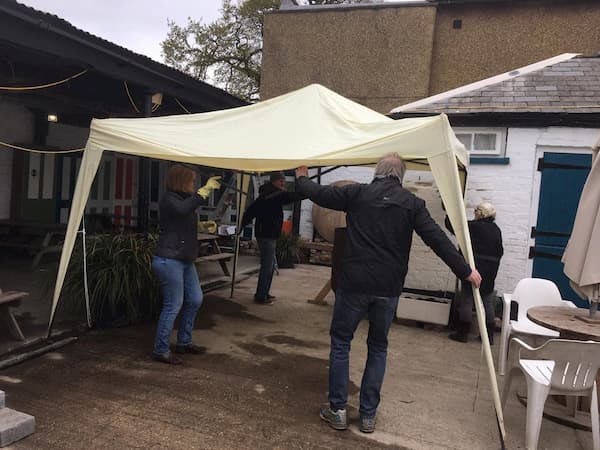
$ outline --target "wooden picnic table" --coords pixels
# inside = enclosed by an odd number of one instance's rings
[[[201,248],[205,246],[208,247],[208,254],[196,258],[196,263],[205,262],[218,262],[220,265],[223,272],[226,277],[232,276],[226,263],[231,260],[234,255],[233,253],[223,252],[218,242],[219,236],[217,235],[205,233],[197,233],[197,239],[201,246]]]
[[[12,337],[17,340],[24,340],[25,338],[14,316],[9,308],[19,306],[22,299],[29,295],[27,292],[17,291],[2,291],[0,288],[0,319],[3,319],[6,323],[9,331]]]
[[[44,254],[61,252],[66,230],[66,225],[63,224],[8,220],[0,220],[0,247],[9,248],[22,249],[27,251],[34,255],[31,268],[36,268]]]
[[[586,322],[576,318],[579,316],[589,316],[588,309],[559,306],[538,306],[527,309],[527,317],[534,323],[559,332],[561,339],[580,340],[586,341],[589,340],[600,342],[600,325]],[[561,408],[549,408],[545,409],[544,414],[549,418],[557,422],[576,428],[590,430],[589,424],[589,405],[586,398],[581,404],[575,404],[571,411],[567,412]],[[600,386],[600,370],[596,378],[597,386]],[[598,393],[598,399],[600,402],[600,390]],[[559,396],[557,396],[562,404],[563,400]]]
[[[584,317],[589,315],[588,309],[557,306],[539,306],[530,308],[527,310],[527,317],[534,323],[559,332],[561,338],[565,339],[580,340],[592,340],[600,342],[600,325],[586,322],[576,318],[579,316]]]

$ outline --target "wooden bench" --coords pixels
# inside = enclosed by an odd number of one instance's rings
[[[231,260],[234,255],[233,253],[221,253],[217,254],[214,254],[203,256],[196,258],[195,263],[204,262],[211,262],[215,261],[219,262],[225,276],[230,277],[231,275],[226,263]]]
[[[4,318],[7,323],[9,331],[12,337],[17,340],[24,340],[25,338],[14,316],[9,308],[19,306],[22,299],[30,294],[29,293],[20,291],[7,291],[3,292],[0,288],[0,318]]]
[[[37,267],[44,255],[51,253],[59,253],[62,249],[62,242],[65,236],[66,226],[62,224],[50,224],[4,220],[0,220],[0,247],[7,248],[12,248],[27,251],[33,255],[32,268]]]
[[[225,276],[230,277],[231,275],[226,263],[232,259],[234,255],[233,253],[222,252],[218,242],[218,237],[219,236],[205,233],[198,233],[197,239],[202,248],[202,244],[207,245],[212,253],[210,254],[197,257],[195,261],[196,263],[207,262],[218,262]]]

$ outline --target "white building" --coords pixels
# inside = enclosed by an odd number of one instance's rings
[[[505,250],[496,283],[497,292],[511,292],[521,278],[533,276],[551,279],[558,284],[563,296],[585,304],[569,290],[560,258],[570,235],[580,193],[591,164],[592,147],[600,136],[600,57],[583,57],[572,54],[566,54],[393,109],[391,114],[395,119],[442,113],[447,113],[457,135],[470,151],[470,164],[467,182],[467,217],[472,218],[473,207],[483,200],[493,203],[497,210],[497,223],[502,230]],[[419,239],[415,239],[405,286],[410,289],[430,291],[454,291],[455,279],[451,272]],[[444,213],[430,173],[408,172],[404,185],[425,200],[434,218],[443,226]],[[341,168],[322,177],[323,185],[342,178],[368,183],[372,177],[372,169],[354,168]],[[303,207],[301,234],[311,238],[312,228],[309,222],[310,205],[306,201]]]

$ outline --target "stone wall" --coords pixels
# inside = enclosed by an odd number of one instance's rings
[[[314,83],[319,83],[350,99],[381,112],[387,112],[394,107],[428,96],[429,88],[429,74],[434,33],[435,7],[427,6],[396,8],[384,8],[373,6],[358,8],[320,9],[292,11],[280,11],[266,16],[264,26],[264,41],[261,77],[261,99],[268,99]]]
[[[600,2],[591,0],[560,0],[543,2],[533,0],[517,2],[458,2],[434,4],[420,3],[387,3],[375,5],[355,5],[332,8],[292,8],[271,13],[265,17],[263,57],[261,79],[261,99],[268,99],[314,83],[320,83],[344,96],[383,113],[404,104],[540,61],[564,53],[596,54],[600,49]]]

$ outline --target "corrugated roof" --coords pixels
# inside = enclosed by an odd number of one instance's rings
[[[442,113],[455,114],[485,112],[517,113],[531,112],[554,113],[600,113],[600,57],[569,56],[569,58],[521,73],[534,65],[504,74],[508,77],[494,77],[396,108],[391,113],[407,112]]]

